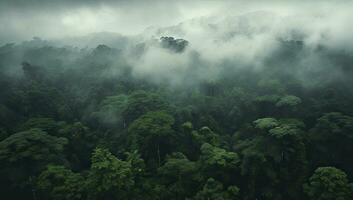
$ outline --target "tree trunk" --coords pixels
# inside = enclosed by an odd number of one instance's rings
[[[159,144],[157,144],[157,149],[158,163],[158,167],[160,167],[161,160],[160,155],[160,151]]]

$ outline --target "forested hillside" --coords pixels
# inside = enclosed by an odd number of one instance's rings
[[[0,0],[0,200],[353,200],[353,0],[294,1],[262,0],[72,0]]]
[[[322,45],[312,50],[301,41],[277,40],[278,50],[265,58],[261,67],[226,61],[217,66],[217,74],[209,75],[210,71],[195,52],[191,52],[193,62],[180,71],[168,69],[166,74],[157,71],[152,75],[135,75],[138,67],[132,66],[123,50],[102,44],[94,48],[59,47],[35,37],[32,41],[16,44],[8,44],[0,47],[0,96],[0,126],[1,194],[3,199],[158,199],[221,200],[236,199],[293,200],[304,199],[321,200],[338,199],[347,200],[352,199],[353,183],[353,87],[353,53],[332,51]],[[187,40],[164,37],[153,41],[155,48],[177,56],[185,53],[191,44]],[[130,50],[138,59],[148,51],[149,43],[132,44]],[[316,58],[311,67],[303,65],[302,58],[309,55]]]

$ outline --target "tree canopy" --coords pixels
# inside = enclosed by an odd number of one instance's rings
[[[104,43],[93,48],[59,47],[39,39],[21,44],[11,44],[0,47],[0,199],[109,200],[141,199],[148,200],[303,200],[353,200],[353,95],[352,91],[353,75],[350,65],[353,61],[349,52],[334,53],[321,46],[307,48],[306,41],[285,41],[279,38],[273,41],[279,49],[260,64],[252,65],[237,61],[240,57],[214,62],[213,57],[224,53],[227,49],[215,49],[207,56],[199,54],[189,40],[166,36],[142,43],[137,35],[133,42],[118,48]],[[300,60],[297,55],[316,54],[315,61],[325,65],[315,68],[306,65],[309,60]],[[222,42],[226,36],[238,35],[237,31],[225,35],[214,43]],[[208,29],[217,30],[223,27],[207,24]],[[151,51],[159,52],[162,56],[150,55]],[[253,35],[248,35],[241,40],[252,39]],[[338,74],[340,79],[330,77]],[[200,38],[200,43],[207,42]],[[187,59],[182,63],[179,59]]]

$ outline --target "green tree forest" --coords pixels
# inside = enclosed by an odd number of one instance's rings
[[[47,39],[43,30],[52,28],[51,35],[57,30],[50,22],[55,19],[55,13],[78,8],[80,16],[63,18],[67,27],[79,19],[80,29],[86,32],[87,23],[81,16],[96,16],[88,10],[79,10],[78,4],[70,2],[38,5],[36,9],[23,1],[23,6],[33,10],[32,17],[11,26],[5,23],[8,32],[0,30],[0,199],[5,200],[291,200],[353,200],[353,40],[349,23],[340,30],[339,22],[352,14],[341,7],[339,18],[334,14],[306,16],[304,7],[301,17],[283,17],[279,24],[271,13],[257,12],[247,14],[221,18],[196,18],[176,25],[159,28],[150,27],[140,34],[126,35],[104,32],[62,39]],[[40,19],[46,21],[31,27],[43,33],[43,37],[11,42],[11,30],[16,29],[16,37],[32,30],[23,24]],[[0,1],[0,25],[3,21],[1,12],[8,13],[8,20],[15,20],[32,12],[6,3],[9,12],[4,10]],[[132,10],[124,14],[133,22],[145,8],[134,1],[134,10],[127,1],[123,6]],[[110,8],[107,2],[104,14],[96,18],[96,27],[102,27],[100,18],[105,19]],[[146,24],[153,20],[152,5],[143,15]],[[168,8],[172,18],[176,4],[171,3]],[[92,1],[87,1],[91,9],[97,5]],[[205,11],[210,2],[204,0]],[[122,29],[131,27],[126,25],[117,28]],[[62,29],[62,34],[69,30]]]
[[[298,79],[288,62],[303,49],[296,49],[296,43],[283,43],[286,49],[290,44],[290,49],[282,56],[283,61],[268,65],[260,70],[249,67],[233,68],[224,64],[217,78],[210,80],[191,80],[196,72],[201,73],[200,69],[190,68],[183,78],[185,83],[172,85],[167,81],[154,82],[147,78],[134,76],[129,65],[120,57],[119,65],[109,60],[119,54],[118,50],[102,45],[92,49],[80,50],[69,47],[62,48],[50,46],[36,39],[29,43],[4,45],[0,48],[1,74],[0,123],[1,131],[0,154],[1,194],[9,199],[97,199],[110,200],[121,199],[230,200],[239,199],[250,200],[261,199],[266,200],[297,199],[320,200],[350,200],[353,194],[353,114],[352,65],[344,63],[334,66],[345,74],[341,79],[325,80],[317,84],[307,86]],[[16,75],[10,75],[7,67],[20,52],[25,55]],[[328,76],[326,69],[313,72],[313,80]],[[339,55],[348,61],[352,63],[350,55]],[[73,57],[71,62],[66,60],[69,55]]]

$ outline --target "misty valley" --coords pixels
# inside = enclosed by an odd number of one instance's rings
[[[225,13],[226,8],[241,5],[225,1],[201,1],[195,4],[182,1],[165,5],[162,1],[149,1],[153,6],[144,11],[140,1],[102,1],[54,2],[40,4],[41,0],[14,3],[4,0],[0,9],[8,18],[0,32],[0,199],[9,200],[25,199],[38,200],[236,200],[353,200],[353,31],[346,22],[352,15],[345,3],[340,4],[326,3],[341,9],[339,13],[325,13],[325,7],[317,6],[314,14],[288,3],[269,2],[265,10],[260,2]],[[132,25],[122,24],[117,28],[129,30],[134,33],[108,29],[101,24],[120,16],[141,22],[142,31],[135,30]],[[44,9],[51,10],[65,17],[57,26],[67,27],[67,33],[48,30],[55,25],[38,21],[49,14]],[[170,15],[178,18],[178,23],[146,16],[161,8],[171,9]],[[38,22],[38,32],[22,29]],[[219,8],[214,16],[205,12],[214,7]],[[204,6],[202,12],[193,10],[191,5]],[[97,24],[85,24],[87,19]],[[76,15],[68,15],[71,8]],[[100,27],[93,31],[86,27]],[[48,22],[58,20],[53,16]],[[77,21],[74,29],[70,26]],[[111,23],[123,23],[118,20]]]

